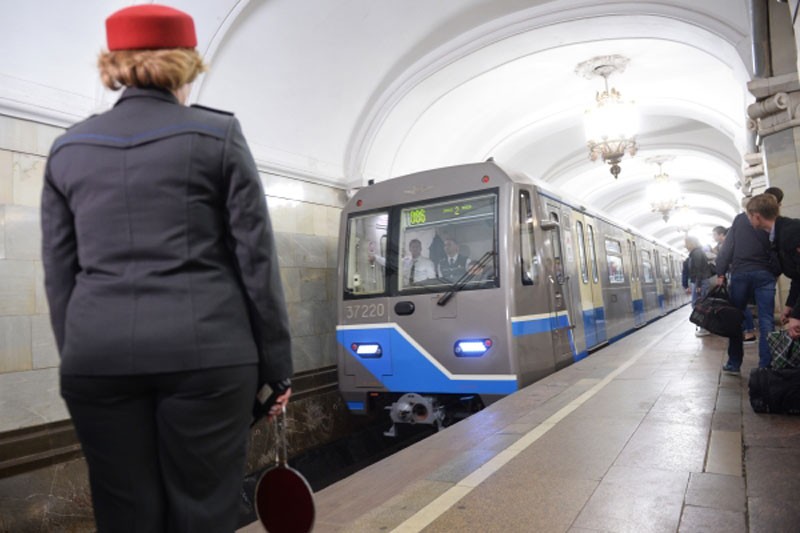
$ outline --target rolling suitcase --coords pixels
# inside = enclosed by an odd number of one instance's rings
[[[749,397],[751,406],[756,413],[788,414],[800,414],[800,369],[781,369],[757,368],[751,371],[749,379]]]

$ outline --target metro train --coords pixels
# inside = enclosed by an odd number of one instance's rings
[[[688,302],[680,280],[683,254],[603,215],[569,201],[539,181],[490,161],[419,172],[360,188],[342,211],[339,247],[337,347],[339,389],[348,407],[355,414],[370,414],[388,408],[393,425],[387,434],[393,434],[398,424],[428,424],[441,427],[570,364]]]

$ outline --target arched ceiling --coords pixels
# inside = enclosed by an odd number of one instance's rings
[[[236,111],[258,162],[264,170],[349,188],[427,168],[493,158],[508,167],[544,180],[566,195],[680,248],[683,234],[650,210],[645,194],[658,168],[645,161],[655,155],[675,156],[663,168],[680,186],[685,200],[696,215],[694,232],[707,241],[712,226],[726,225],[739,210],[741,161],[747,146],[745,122],[750,41],[746,0],[591,1],[587,0],[461,0],[454,2],[407,0],[399,2],[308,0],[163,0],[194,15],[201,48],[212,69],[194,84],[192,101]],[[4,50],[15,50],[0,59],[0,113],[63,125],[109,106],[116,97],[98,84],[93,58],[104,45],[103,18],[115,10],[135,2],[88,0],[66,4],[49,0],[27,0],[5,10],[13,22],[0,37]],[[631,59],[625,71],[609,82],[638,105],[641,123],[638,155],[623,160],[620,177],[615,181],[604,164],[589,161],[581,122],[603,80],[587,80],[575,74],[576,65],[598,55],[619,54]]]

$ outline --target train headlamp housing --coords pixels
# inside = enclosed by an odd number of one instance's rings
[[[357,355],[363,358],[378,358],[382,357],[382,349],[379,343],[352,343],[351,346],[352,351]]]
[[[488,338],[483,339],[466,339],[457,341],[454,346],[454,352],[457,357],[479,357],[485,354],[492,346],[492,340]]]

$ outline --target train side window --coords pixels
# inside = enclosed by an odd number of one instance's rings
[[[553,262],[552,267],[552,271],[558,284],[563,284],[565,280],[564,277],[564,270],[561,243],[561,227],[556,227],[552,234],[550,241],[551,242],[552,258]],[[558,223],[559,219],[558,214],[554,212],[550,212],[550,220]]]
[[[521,245],[520,250],[520,254],[521,276],[523,285],[532,285],[538,283],[539,277],[539,270],[538,259],[535,253],[534,223],[532,205],[529,191],[520,191],[519,208],[520,240]]]
[[[655,275],[656,279],[660,278],[661,274],[661,267],[659,257],[659,253],[657,249],[653,251]]]
[[[594,230],[592,225],[587,224],[588,233],[588,237],[589,255],[591,260],[592,270],[592,278],[594,283],[599,283],[599,278],[595,242],[594,234]]]
[[[631,279],[639,281],[639,274],[637,266],[637,261],[636,244],[629,239],[628,242],[630,254],[631,262]]]
[[[620,242],[612,239],[605,239],[605,247],[607,260],[609,281],[612,284],[620,284],[625,282],[622,254],[622,248]]]
[[[366,214],[349,217],[346,239],[345,285],[348,295],[367,295],[384,293],[386,289],[386,258],[385,243],[388,221],[388,213],[384,212]]]
[[[589,280],[588,275],[588,267],[586,253],[584,230],[583,222],[577,220],[576,225],[576,231],[578,243],[578,251],[581,275],[582,280],[584,284],[588,284]]]
[[[670,276],[667,257],[665,255],[661,255],[661,268],[663,276],[663,280],[666,284],[670,282]]]
[[[652,283],[654,279],[650,252],[646,250],[642,250],[641,255],[642,273],[645,283]]]

